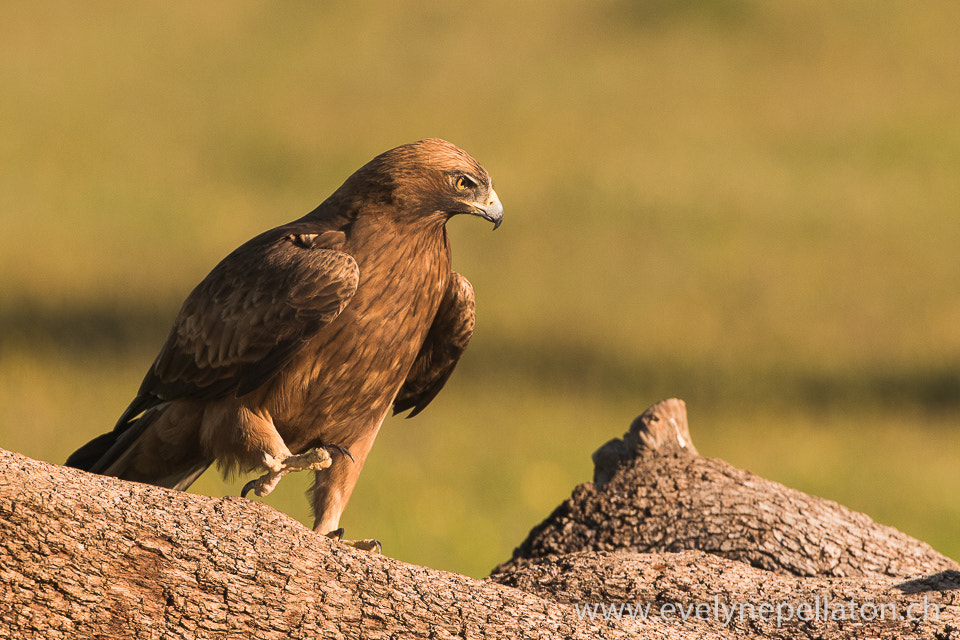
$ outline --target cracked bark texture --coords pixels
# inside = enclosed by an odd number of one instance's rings
[[[622,440],[613,441],[596,453],[596,482],[579,487],[491,578],[480,581],[352,549],[318,535],[266,505],[237,498],[208,498],[84,473],[0,451],[0,637],[25,638],[504,638],[570,638],[921,637],[960,638],[960,575],[956,564],[919,542],[843,508],[696,455],[680,400],[657,404],[637,420]],[[902,615],[911,604],[937,606],[937,619],[784,621],[752,617],[726,623],[689,614],[693,605],[813,601],[817,599],[891,604]],[[653,617],[587,615],[583,605],[650,604],[655,614],[664,603],[686,611],[688,619]]]
[[[346,546],[316,534],[265,504],[238,498],[215,499],[92,475],[2,451],[0,467],[0,638],[386,638],[400,635],[413,638],[522,637],[625,638],[625,631],[611,625],[582,625],[557,603],[508,587],[412,565]]]
[[[539,525],[515,551],[512,560],[495,569],[495,575],[508,574],[518,562],[582,552],[623,550],[646,553],[699,550],[777,573],[801,576],[906,576],[931,571],[958,569],[958,565],[926,544],[834,502],[810,496],[732,466],[722,460],[700,457],[691,443],[683,401],[672,399],[656,404],[635,420],[622,439],[610,441],[594,454],[594,482],[576,486],[572,496]]]
[[[625,604],[641,608],[649,618],[656,615],[661,628],[683,629],[700,637],[725,638],[937,638],[943,640],[960,639],[960,571],[948,570],[911,580],[887,577],[801,577],[776,574],[699,551],[645,554],[619,551],[615,552],[584,552],[525,562],[497,578],[524,591],[547,593],[560,604],[582,607],[592,602],[614,607],[624,629],[636,624],[636,608],[633,621]],[[603,619],[603,609],[594,609],[594,619]]]

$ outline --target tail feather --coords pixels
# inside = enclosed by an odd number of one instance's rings
[[[142,420],[149,414],[148,410],[161,404],[159,398],[147,395],[138,395],[129,405],[119,419],[112,431],[100,435],[81,447],[67,458],[66,466],[100,474],[140,436],[152,420]]]
[[[162,484],[158,482],[157,484],[171,489],[184,491],[196,480],[200,477],[212,463],[212,461],[207,462],[199,462],[194,466],[185,472],[176,474],[163,479],[165,483]]]
[[[70,455],[66,462],[67,466],[100,474],[178,490],[185,490],[214,462],[197,457],[181,461],[173,461],[159,472],[145,473],[137,468],[140,439],[162,414],[163,408],[150,409],[133,419],[126,419],[129,409],[113,431],[98,436]]]
[[[116,442],[119,435],[116,431],[112,431],[98,436],[81,447],[69,456],[65,463],[66,466],[87,471],[91,471],[94,466],[112,447]]]
[[[111,433],[115,435],[113,443],[88,470],[92,472],[119,477],[124,477],[117,473],[110,473],[110,469],[122,458],[132,460],[132,454],[136,447],[137,442],[150,425],[154,423],[162,411],[153,410],[146,412],[140,416],[125,422],[120,421]]]

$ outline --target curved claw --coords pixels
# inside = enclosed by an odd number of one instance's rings
[[[332,444],[328,444],[321,447],[329,452],[335,451],[345,458],[349,458],[350,462],[355,462],[355,461],[351,453],[347,448]]]
[[[332,464],[331,452],[339,453],[343,458],[355,462],[351,452],[346,448],[338,445],[328,444],[299,455],[290,455],[278,460],[264,453],[264,465],[269,472],[245,484],[240,495],[245,498],[251,490],[260,496],[268,495],[284,475],[292,471],[300,471],[310,469],[317,471],[328,468]]]
[[[256,479],[251,480],[245,484],[240,493],[240,497],[245,498],[250,491],[254,489],[254,488],[257,483],[258,479],[254,478]]]
[[[344,541],[343,542],[357,549],[370,552],[377,554],[382,554],[382,545],[380,541],[376,539],[364,539],[366,540]]]
[[[252,489],[260,497],[268,495],[272,492],[282,477],[291,472],[310,470],[318,471],[329,468],[333,462],[327,447],[319,447],[302,454],[294,455],[288,454],[280,458],[275,457],[265,452],[263,455],[264,459],[262,464],[267,469],[267,473],[246,484],[241,493],[242,498]],[[335,450],[341,452],[346,450],[336,446]]]
[[[329,538],[360,550],[367,551],[378,554],[382,554],[382,545],[380,541],[376,539],[354,540],[344,540],[343,537],[345,530],[341,527],[324,535]]]

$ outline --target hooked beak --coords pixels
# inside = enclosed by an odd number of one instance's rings
[[[495,224],[493,228],[495,231],[501,224],[503,216],[503,207],[495,191],[491,188],[489,200],[484,205],[474,204],[474,213],[479,216]]]

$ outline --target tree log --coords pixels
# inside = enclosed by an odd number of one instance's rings
[[[700,550],[774,572],[800,576],[907,576],[960,567],[925,544],[832,501],[813,497],[734,467],[721,460],[700,457],[693,446],[687,424],[685,406],[681,400],[673,399],[656,404],[635,420],[622,439],[609,441],[594,454],[594,482],[581,485],[514,551],[513,560],[498,567],[494,574],[506,573],[518,561],[589,551],[626,550],[647,553]]]
[[[695,454],[680,401],[666,401],[641,416],[628,435],[598,452],[595,482],[582,486],[486,581],[403,563],[331,541],[262,503],[236,498],[209,498],[89,474],[0,451],[0,638],[325,638],[450,637],[688,638],[901,636],[957,637],[960,620],[960,573],[956,564],[922,543],[828,501],[819,500]],[[871,605],[887,619],[867,620]],[[847,616],[835,606],[861,606]]]
[[[627,630],[640,619],[702,637],[737,638],[900,638],[911,637],[949,639],[960,638],[960,571],[948,570],[913,580],[885,577],[833,578],[821,576],[803,578],[770,572],[699,551],[642,554],[619,551],[615,552],[585,552],[526,562],[494,577],[527,592],[548,593],[559,604],[573,608],[577,616],[590,621],[612,619]]]

